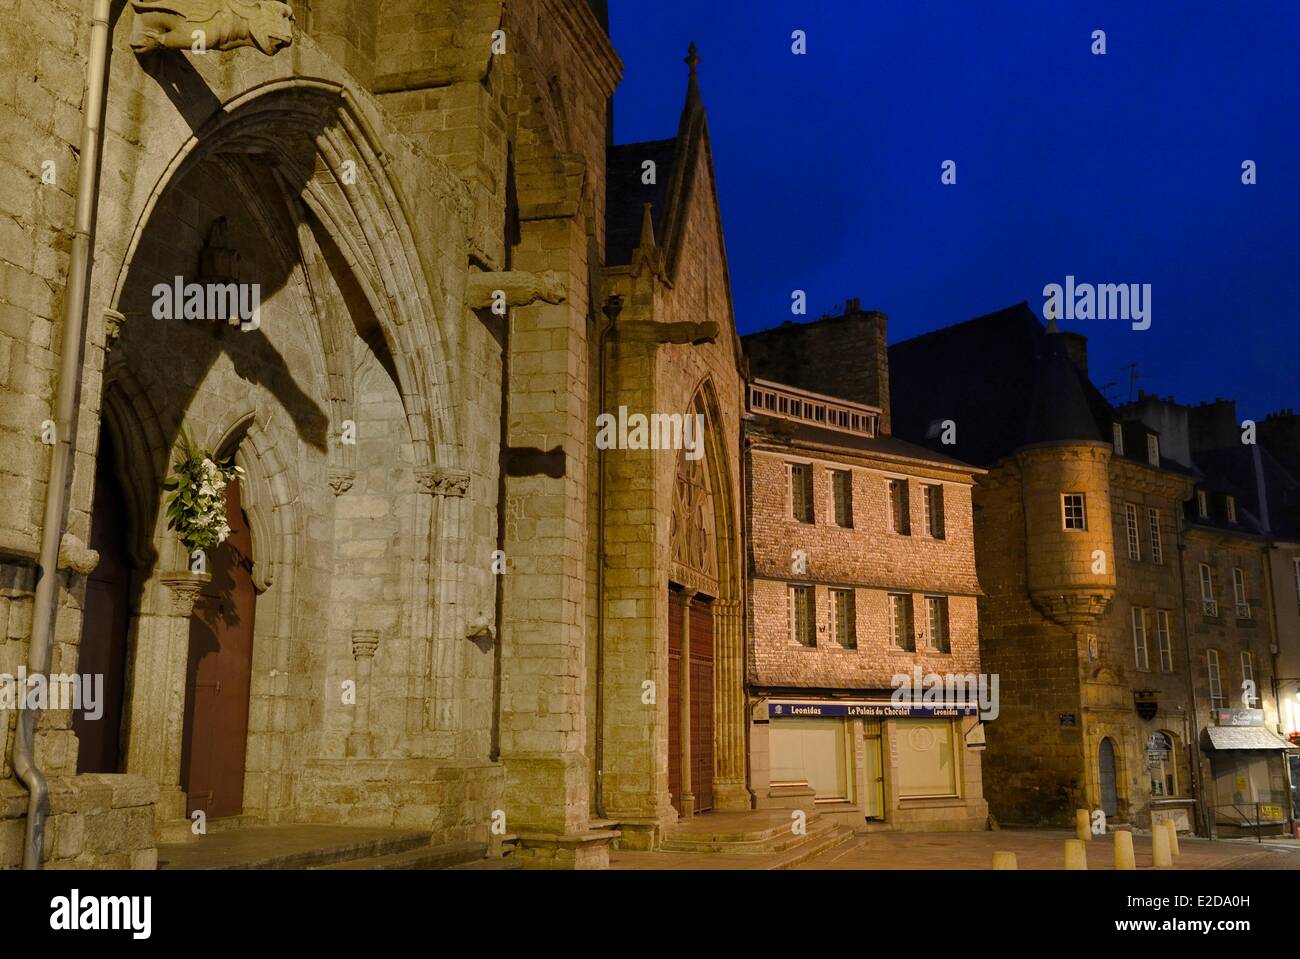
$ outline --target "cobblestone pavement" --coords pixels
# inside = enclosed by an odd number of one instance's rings
[[[1064,842],[1074,834],[1065,830],[1004,829],[990,832],[918,833],[890,832],[865,835],[792,867],[797,870],[900,870],[989,869],[994,851],[1014,851],[1020,869],[1062,869],[1064,858]],[[1180,836],[1180,855],[1174,859],[1174,869],[1300,869],[1300,842],[1278,838],[1259,843],[1253,840],[1206,840]],[[615,851],[609,856],[611,869],[688,870],[770,869],[777,856],[761,855]],[[1113,869],[1113,839],[1107,835],[1086,843],[1089,869]],[[1135,859],[1138,870],[1152,868],[1151,836],[1134,834]]]

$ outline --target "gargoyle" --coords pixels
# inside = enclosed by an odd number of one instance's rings
[[[130,45],[137,54],[148,54],[160,49],[192,50],[201,39],[201,49],[225,51],[252,45],[269,57],[292,43],[294,16],[290,5],[276,0],[130,0],[135,17]]]

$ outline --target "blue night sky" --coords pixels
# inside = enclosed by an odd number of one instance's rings
[[[1138,364],[1138,387],[1187,402],[1233,396],[1243,417],[1300,404],[1293,370],[1300,302],[1300,5],[1291,0],[1232,5],[1206,2],[958,2],[778,2],[771,0],[612,0],[610,33],[627,69],[615,101],[616,143],[673,136],[685,88],[687,43],[699,45],[701,88],[709,116],[738,325],[744,333],[789,319],[791,290],[804,289],[811,319],[854,297],[889,316],[891,343],[1025,300],[1042,316],[1043,286],[1073,274],[1080,283],[1152,283],[1152,328],[1134,332],[1125,321],[1078,321],[1061,325],[1089,336],[1091,377],[1114,401],[1128,398],[1130,362]],[[792,55],[790,35],[797,28],[808,34],[808,54]],[[1242,161],[1257,161],[1258,185],[1241,185]],[[940,164],[957,161],[957,185],[940,185]],[[1106,30],[1107,55],[1090,54],[1094,29]]]

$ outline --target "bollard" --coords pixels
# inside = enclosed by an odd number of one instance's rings
[[[1017,870],[1017,861],[1015,852],[999,851],[1001,852],[994,852],[992,860],[992,868],[995,870]]]
[[[1159,823],[1152,831],[1152,845],[1153,867],[1158,868],[1168,868],[1172,866],[1168,829]]]
[[[1087,870],[1086,844],[1080,839],[1065,840],[1065,870]]]
[[[1176,825],[1175,821],[1171,819],[1167,819],[1164,823],[1169,835],[1169,842],[1171,855],[1176,857],[1180,855],[1180,851]]]
[[[1088,810],[1084,809],[1076,809],[1076,835],[1079,840],[1084,841],[1090,841],[1092,837],[1091,831],[1090,816]]]
[[[1114,835],[1114,869],[1119,870],[1136,870],[1135,862],[1132,833],[1128,831],[1116,831]]]

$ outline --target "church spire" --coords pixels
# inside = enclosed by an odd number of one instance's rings
[[[703,104],[698,84],[698,75],[697,71],[700,60],[695,42],[691,41],[688,48],[688,53],[684,60],[689,69],[687,94],[684,112],[689,113],[692,108]]]

